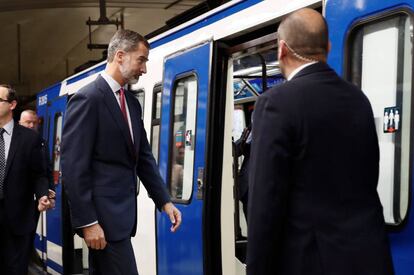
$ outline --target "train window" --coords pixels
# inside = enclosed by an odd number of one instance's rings
[[[130,92],[131,91],[138,100],[140,104],[142,111],[142,117],[144,113],[145,101],[145,93],[144,89],[140,88],[140,89],[133,90],[131,86]]]
[[[252,52],[243,53],[236,57],[233,62],[233,80],[234,102],[238,104],[255,101],[257,96],[261,94],[265,90],[284,81],[284,79],[280,71],[277,60],[277,51],[274,45],[272,45],[260,49],[256,52],[250,53]]]
[[[151,142],[152,152],[157,162],[158,162],[159,148],[159,138],[160,128],[161,106],[161,97],[162,87],[160,84],[156,84],[153,91],[152,112],[151,133]]]
[[[380,170],[378,186],[378,191],[383,207],[385,220],[388,224],[397,225],[406,218],[409,201],[410,165],[410,158],[412,82],[412,25],[411,18],[405,14],[398,14],[357,26],[350,32],[347,78],[362,89],[371,102],[375,119],[380,148]]]
[[[169,188],[171,196],[175,201],[182,202],[188,201],[191,197],[193,186],[193,175],[196,122],[197,88],[197,81],[195,76],[191,75],[177,80],[174,87],[173,96],[173,116],[172,135],[170,139],[170,169]]]
[[[55,185],[59,184],[60,174],[60,152],[62,131],[62,127],[63,117],[61,113],[57,113],[55,116],[54,132],[53,151],[53,180]]]

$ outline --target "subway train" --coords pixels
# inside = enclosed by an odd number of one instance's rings
[[[248,231],[241,204],[237,195],[237,177],[242,157],[233,156],[233,144],[241,135],[244,128],[250,123],[254,102],[263,91],[284,81],[278,66],[276,35],[277,26],[285,15],[302,7],[310,7],[322,13],[328,22],[332,46],[328,62],[341,76],[359,86],[366,94],[372,104],[379,140],[381,158],[378,188],[389,235],[396,275],[413,275],[414,257],[413,151],[412,139],[413,38],[414,0],[390,0],[386,1],[366,0],[234,0],[178,26],[157,35],[149,40],[151,47],[146,75],[130,88],[143,108],[143,120],[153,152],[173,201],[183,214],[183,224],[176,234],[169,233],[170,223],[165,215],[158,212],[143,185],[138,190],[138,232],[132,240],[140,275],[238,275],[246,273],[245,258]],[[60,145],[67,101],[82,87],[95,79],[106,65],[102,62],[39,92],[37,99],[37,112],[42,123],[40,130],[50,149],[57,194],[56,208],[41,215],[35,240],[35,248],[50,274],[76,274],[88,269],[88,253],[84,243],[71,229],[67,200],[62,188],[60,165]]]

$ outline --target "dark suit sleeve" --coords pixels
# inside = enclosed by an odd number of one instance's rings
[[[285,220],[287,205],[288,186],[290,165],[290,155],[289,151],[290,141],[289,135],[290,127],[290,119],[283,109],[283,102],[272,101],[268,93],[258,99],[255,110],[253,121],[251,156],[250,163],[251,167],[249,179],[250,188],[249,191],[248,230],[247,271],[247,275],[260,275],[268,274],[268,270],[275,270],[271,266],[275,264],[276,259],[281,240],[281,234]]]
[[[94,204],[92,200],[92,175],[91,162],[92,158],[97,125],[97,111],[95,106],[90,98],[83,94],[78,93],[71,98],[68,104],[62,138],[62,145],[61,160],[63,181],[62,182],[68,197],[71,211],[73,227],[77,228],[97,221],[97,216]]]
[[[50,155],[47,143],[43,139],[42,144],[42,148],[43,160],[45,164],[46,168],[46,174],[48,181],[50,191],[51,190],[55,191],[55,186],[53,176],[53,170],[52,163],[50,159]]]
[[[39,136],[37,136],[34,145],[32,149],[30,162],[31,178],[34,181],[36,198],[38,199],[44,196],[48,196],[48,183],[46,175],[46,168],[43,161],[42,146],[41,140]]]
[[[137,168],[137,173],[140,179],[143,183],[150,196],[153,200],[158,209],[161,210],[162,206],[166,203],[170,201],[170,197],[168,193],[165,185],[162,179],[157,165],[152,153],[152,151],[148,141],[145,129],[141,119],[140,120],[141,128],[140,147],[138,163]]]

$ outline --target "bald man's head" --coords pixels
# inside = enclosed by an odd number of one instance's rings
[[[19,124],[23,126],[37,131],[38,123],[38,118],[36,112],[32,110],[24,110],[21,114],[19,122]]]
[[[308,8],[304,8],[290,14],[280,23],[278,30],[278,36],[280,40],[284,40],[292,50],[301,56],[310,59],[314,59],[318,60],[322,57],[326,57],[329,50],[329,46],[328,27],[326,22],[322,15],[316,11]]]

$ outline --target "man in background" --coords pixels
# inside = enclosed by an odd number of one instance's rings
[[[326,63],[327,55],[330,48],[327,24],[321,14],[311,9],[301,9],[286,17],[280,24],[278,31],[278,59],[281,70],[287,81],[271,89],[260,96],[256,104],[252,134],[251,157],[247,262],[247,275],[393,275],[393,268],[382,208],[377,191],[379,168],[379,147],[371,105],[362,91],[353,85],[341,79]]]
[[[52,163],[51,163],[49,151],[48,146],[46,140],[42,139],[42,149],[44,157],[46,167],[49,186],[49,198],[53,206],[55,202],[55,185],[53,179]],[[39,119],[35,111],[30,109],[26,109],[21,113],[19,123],[20,125],[38,132]]]
[[[42,153],[41,139],[37,133],[19,125],[13,121],[13,112],[17,104],[16,91],[7,85],[0,85],[0,274],[21,275],[27,275],[29,256],[33,232],[36,226],[35,221],[35,210],[33,206],[33,198],[35,194],[38,199],[38,210],[43,211],[51,207],[48,197],[48,186]]]

